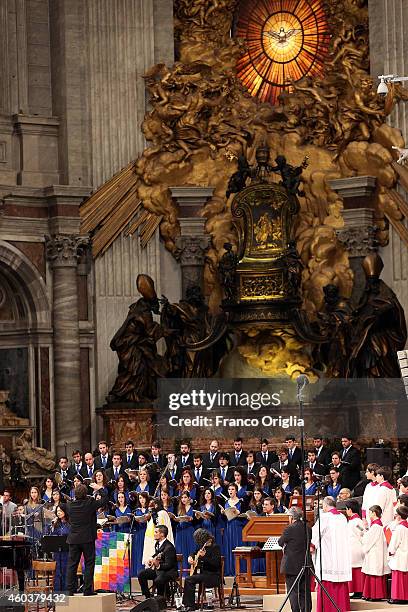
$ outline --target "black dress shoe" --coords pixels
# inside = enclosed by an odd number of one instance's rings
[[[388,598],[387,603],[397,605],[402,605],[406,604],[406,601],[393,599],[389,599]]]
[[[84,592],[83,595],[86,596],[93,596],[97,595],[97,592],[96,591],[93,591],[89,592]]]

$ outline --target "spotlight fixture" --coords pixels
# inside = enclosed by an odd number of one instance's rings
[[[408,80],[408,77],[401,77],[397,75],[389,74],[391,75],[381,75],[377,78],[381,80],[377,88],[377,93],[381,95],[387,95],[389,90],[388,84],[402,82]]]

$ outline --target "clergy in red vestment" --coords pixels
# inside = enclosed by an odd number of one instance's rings
[[[352,579],[351,549],[349,532],[346,517],[337,510],[334,498],[326,496],[323,501],[323,512],[320,512],[320,528],[321,542],[319,536],[319,518],[312,530],[312,547],[316,552],[314,561],[317,575],[321,580],[324,587],[341,612],[346,612],[350,610],[349,589],[349,583]],[[319,586],[317,592],[317,612],[336,612],[336,608]]]

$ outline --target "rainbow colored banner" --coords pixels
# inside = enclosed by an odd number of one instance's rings
[[[126,546],[129,538],[129,534],[112,532],[98,532],[96,543],[96,557],[94,579],[94,589],[118,592],[129,592],[129,558]]]

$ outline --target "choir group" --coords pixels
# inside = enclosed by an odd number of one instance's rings
[[[189,568],[188,558],[194,550],[193,532],[201,526],[213,535],[225,559],[225,575],[235,575],[233,548],[243,545],[242,530],[252,513],[267,515],[287,512],[288,508],[301,493],[300,469],[302,456],[293,436],[288,436],[277,454],[269,448],[268,440],[263,439],[258,450],[244,450],[242,438],[235,438],[231,452],[221,451],[217,440],[211,441],[208,452],[193,454],[187,441],[181,442],[179,456],[169,452],[165,457],[158,442],[153,443],[149,452],[137,452],[132,441],[126,443],[124,453],[116,452],[109,454],[106,442],[100,441],[97,453],[74,451],[71,464],[66,457],[60,457],[55,478],[46,478],[42,490],[33,486],[25,503],[18,506],[12,504],[8,490],[3,494],[3,506],[12,518],[11,525],[23,523],[34,542],[39,542],[44,533],[63,535],[69,532],[69,517],[64,502],[74,496],[75,486],[81,482],[88,486],[90,495],[99,495],[92,487],[102,484],[109,500],[98,512],[99,528],[132,533],[132,545],[129,553],[132,575],[137,576],[154,550],[154,528],[158,525],[167,525],[169,539],[183,556],[183,568],[187,573]],[[343,436],[341,451],[330,452],[320,437],[316,437],[305,459],[304,487],[307,495],[329,496],[343,503],[342,510],[347,514],[352,563],[351,593],[370,599],[386,598],[385,576],[392,572],[392,600],[408,600],[408,478],[404,475],[399,481],[399,498],[391,480],[391,470],[374,464],[368,464],[365,477],[361,478],[361,455],[348,436]],[[66,553],[57,553],[57,581],[64,586]],[[264,573],[263,560],[256,560],[253,571]],[[357,502],[357,497],[363,498],[362,506]]]

